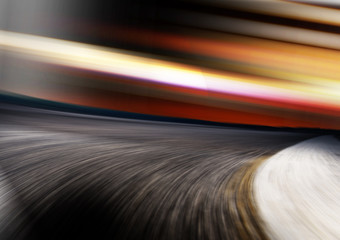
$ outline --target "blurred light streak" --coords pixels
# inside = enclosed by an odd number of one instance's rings
[[[340,68],[338,67],[339,57],[339,51],[295,44],[247,37],[243,36],[235,36],[226,34],[218,35],[205,32],[201,32],[198,36],[187,36],[183,35],[152,31],[145,29],[138,29],[119,26],[112,26],[84,24],[77,23],[77,28],[80,34],[90,34],[98,36],[104,39],[111,40],[106,33],[111,32],[115,33],[114,39],[144,46],[161,48],[161,49],[199,55],[200,59],[199,61],[208,65],[211,60],[207,59],[213,57],[217,67],[220,63],[227,71],[229,64],[229,69],[276,79],[276,82],[283,80],[302,82],[328,87],[333,90],[340,78]]]
[[[305,29],[274,24],[240,19],[222,16],[218,16],[209,14],[185,11],[177,11],[172,20],[180,24],[188,25],[192,27],[206,28],[212,30],[241,34],[263,38],[267,38],[275,40],[291,42],[302,44],[335,49],[340,49],[340,36],[337,34]],[[162,16],[165,18],[169,16],[169,14]],[[200,18],[200,22],[196,20]]]
[[[31,60],[35,59],[38,61],[109,74],[125,76],[137,79],[203,90],[228,94],[233,94],[246,97],[252,97],[269,101],[274,101],[307,107],[317,107],[330,110],[339,111],[340,107],[339,103],[340,97],[338,93],[339,85],[335,85],[333,91],[327,88],[301,82],[286,83],[271,81],[265,78],[247,76],[240,74],[224,73],[211,70],[202,70],[195,67],[147,58],[134,56],[110,49],[79,43],[11,32],[1,31],[0,45],[2,49],[28,55]]]
[[[222,93],[206,91],[144,81],[138,81],[131,79],[72,68],[38,63],[23,59],[16,58],[12,65],[15,66],[15,72],[24,72],[18,76],[12,75],[9,79],[23,79],[18,86],[9,86],[8,91],[49,100],[86,106],[155,115],[233,123],[277,126],[339,128],[339,112],[325,108],[307,107],[303,105],[291,105],[286,102],[275,102],[264,99],[259,99]],[[29,72],[24,70],[20,67],[28,68]],[[33,78],[29,77],[33,72]],[[40,72],[38,77],[35,73]]]
[[[276,82],[281,79],[300,82],[304,81],[310,84],[318,84],[332,88],[337,85],[337,81],[340,80],[340,68],[338,67],[339,57],[339,52],[331,49],[324,49],[287,43],[282,43],[266,40],[260,40],[238,37],[237,39],[219,40],[206,39],[198,37],[183,36],[163,33],[153,32],[143,30],[125,29],[124,31],[129,33],[125,37],[119,34],[118,38],[123,38],[124,41],[134,42],[140,44],[158,46],[163,48],[195,54],[202,55],[203,61],[207,57],[213,57],[220,58],[220,61],[228,60],[237,61],[234,68],[246,68],[241,65],[247,63],[251,64],[253,70],[253,74],[261,73],[272,78],[277,78]],[[149,36],[153,39],[152,43],[143,40],[142,36]]]
[[[290,1],[292,0],[287,0],[285,1],[294,2],[310,4],[326,4],[336,6],[340,6],[340,4],[339,0],[305,0],[307,1],[301,0],[296,0]]]
[[[251,2],[247,0],[230,1],[214,0],[210,1],[204,0],[198,0],[203,3],[207,3],[221,7],[229,8],[234,9],[241,10],[274,16],[282,17],[306,21],[311,21],[317,23],[329,24],[331,25],[340,26],[340,11],[336,9],[331,9],[317,6],[302,4],[300,3],[306,3],[335,4],[340,5],[339,0],[327,1],[318,1],[314,0],[302,1],[294,1],[292,2],[283,0],[275,0],[257,1]]]
[[[202,76],[193,70],[187,69],[177,64],[168,63],[151,59],[147,59],[130,55],[124,54],[118,51],[108,51],[101,47],[93,46],[86,44],[31,35],[2,31],[0,31],[0,47],[20,53],[27,54],[31,57],[35,57],[39,60],[45,61],[50,63],[102,72],[131,77],[147,80],[182,86],[202,89],[206,88],[204,80]],[[182,82],[184,77],[185,83]]]

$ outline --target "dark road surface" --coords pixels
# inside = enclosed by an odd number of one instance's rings
[[[0,239],[150,239],[163,240],[236,239],[266,239],[255,210],[251,203],[251,193],[246,180],[258,161],[302,140],[310,136],[292,133],[256,131],[218,127],[95,117],[20,107],[12,105],[2,105],[0,125],[0,218]]]

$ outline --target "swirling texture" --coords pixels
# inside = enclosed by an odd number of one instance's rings
[[[20,239],[18,233],[23,235],[21,239],[215,239],[260,239],[265,236],[259,226],[254,207],[249,199],[250,190],[246,176],[248,171],[261,157],[272,154],[305,138],[305,135],[291,133],[255,131],[238,129],[144,121],[114,119],[19,108],[8,106],[2,108],[0,139],[1,153],[0,164],[4,178],[3,182],[6,199],[2,198],[0,210],[7,204],[15,204],[14,208],[7,208],[7,212],[1,215],[1,222],[11,219],[11,225],[0,225],[2,232],[9,232],[5,239]]]

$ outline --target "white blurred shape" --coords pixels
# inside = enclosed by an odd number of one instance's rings
[[[298,239],[325,239],[332,240],[339,239],[340,233],[340,161],[340,142],[331,136],[324,136],[307,140],[283,150],[266,160],[259,168],[256,173],[254,181],[254,194],[255,200],[260,216],[264,222],[267,233],[271,239],[285,240]]]

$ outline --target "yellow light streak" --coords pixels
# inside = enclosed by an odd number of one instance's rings
[[[340,110],[339,82],[334,82],[331,89],[326,85],[318,85],[310,84],[302,79],[300,82],[282,82],[270,81],[266,78],[244,76],[230,73],[228,74],[212,70],[204,70],[187,65],[152,59],[147,57],[133,56],[131,52],[123,52],[116,49],[111,49],[80,43],[6,31],[0,31],[0,49],[7,51],[18,53],[37,61],[110,74],[124,76],[139,80],[155,82],[222,93],[229,94],[234,94],[247,97],[253,97],[270,101],[279,101],[289,103],[296,103],[322,107],[332,108]]]

